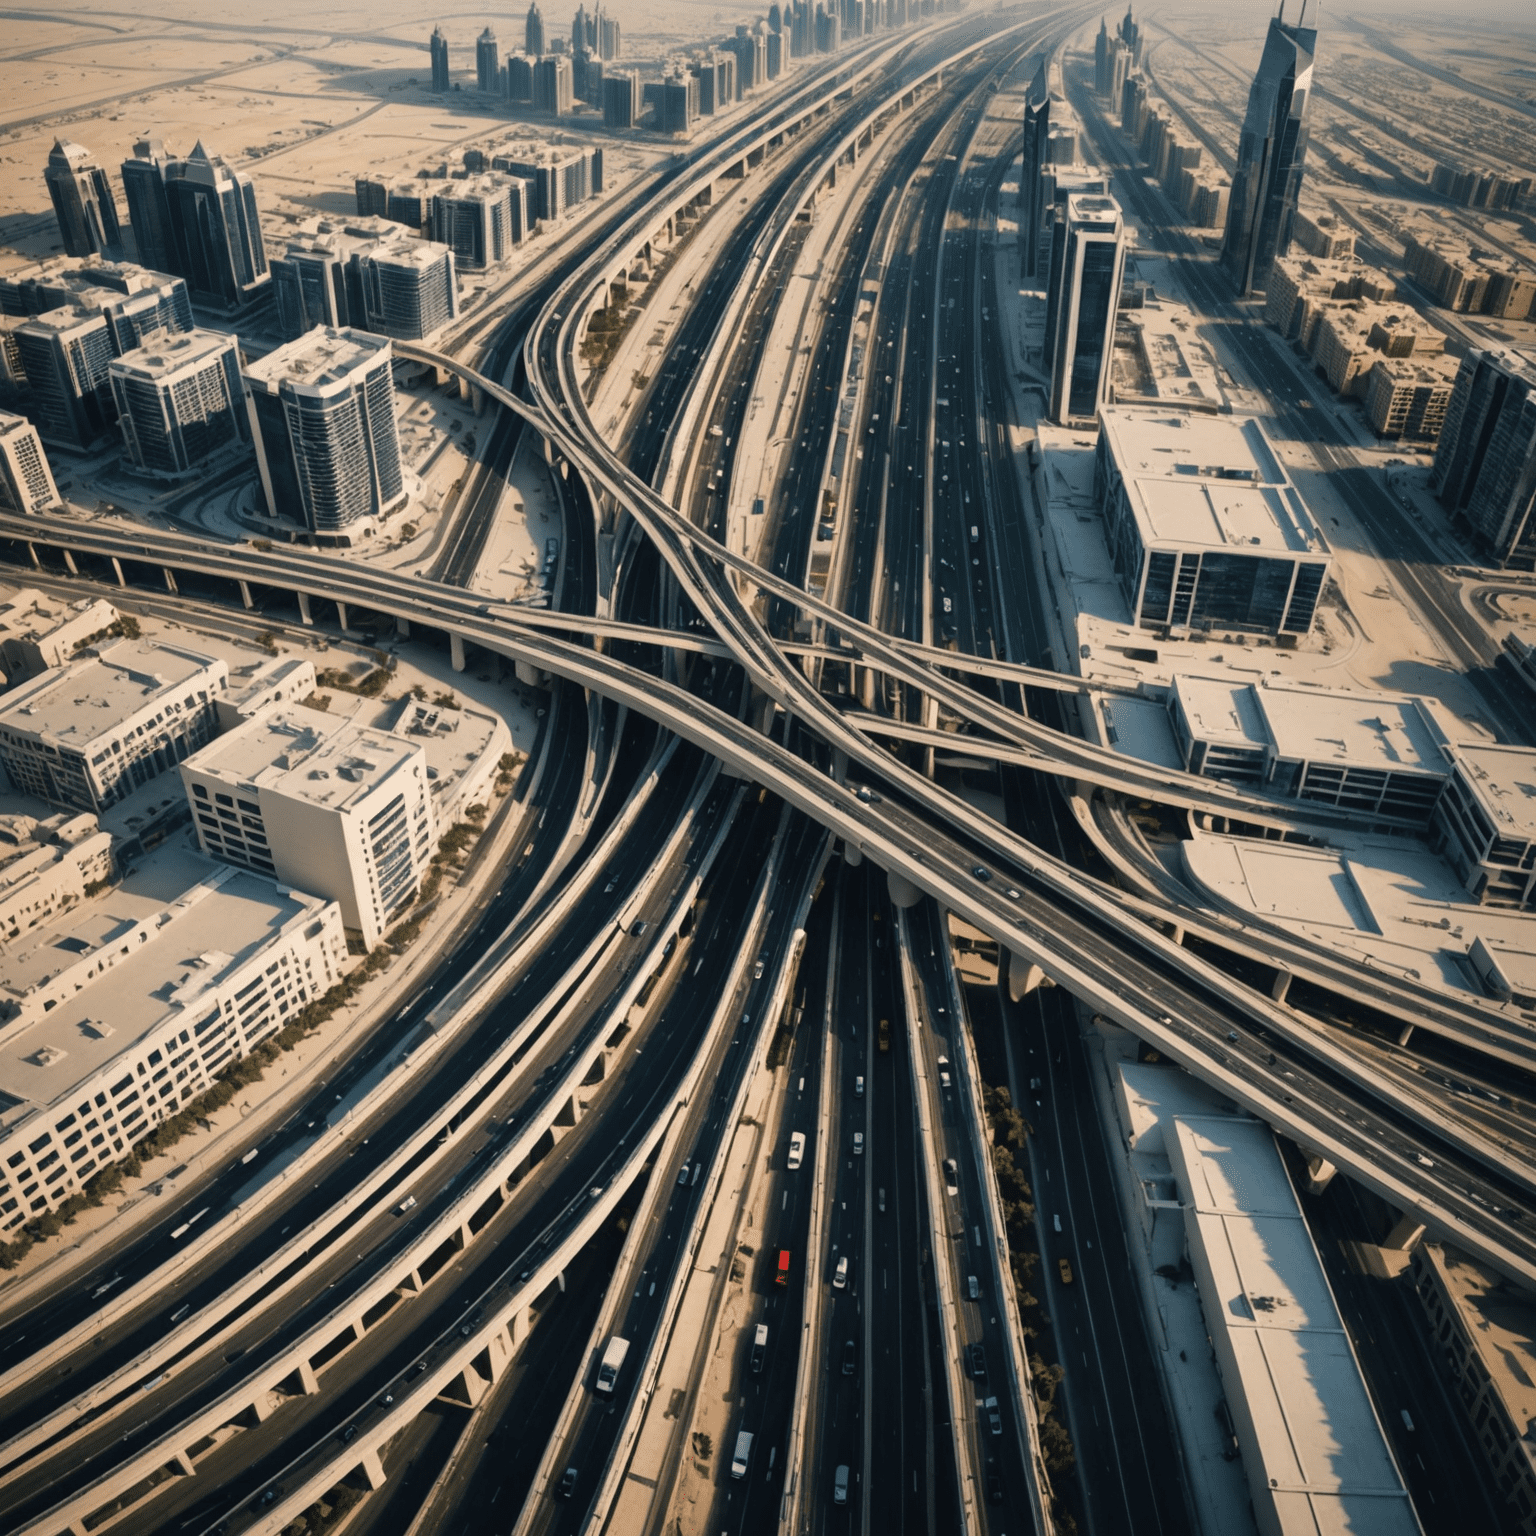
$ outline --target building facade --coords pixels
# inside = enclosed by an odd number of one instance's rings
[[[209,740],[216,728],[216,700],[226,686],[227,664],[185,648],[143,641],[123,640],[32,678],[0,696],[0,760],[16,789],[62,806],[100,813],[189,756]]]
[[[192,333],[155,337],[150,344],[113,359],[109,371],[118,420],[129,459],[143,471],[171,475],[185,473],[218,451],[250,441],[237,343],[232,336],[195,329]]]
[[[1106,397],[1125,254],[1125,233],[1118,204],[1111,197],[1085,195],[1068,198],[1065,220],[1053,226],[1051,264],[1047,296],[1044,362],[1051,375],[1048,409],[1052,419],[1060,423],[1093,420]]]
[[[477,87],[482,93],[502,95],[499,48],[493,31],[488,25],[477,38],[476,49]]]
[[[435,93],[446,93],[450,88],[450,72],[447,40],[440,26],[435,26],[429,41],[431,72],[431,90]]]
[[[1436,846],[1444,851],[1472,898],[1483,904],[1526,909],[1536,907],[1536,803],[1526,787],[1536,779],[1536,752],[1524,747],[1461,743],[1453,749],[1453,770],[1437,805],[1432,829]]]
[[[371,528],[373,520],[404,501],[404,487],[391,372],[392,349],[389,339],[358,330],[319,328],[280,348],[246,369],[251,426],[268,515],[303,524],[320,543],[347,544]]]
[[[345,926],[371,948],[414,899],[431,861],[435,831],[424,748],[411,740],[300,705],[273,709],[225,734],[181,768],[201,845],[210,856],[247,867],[339,902]]]
[[[86,450],[114,429],[114,413],[109,374],[113,351],[111,333],[104,315],[72,302],[30,318],[12,333],[25,370],[36,425],[44,442],[69,449]]]
[[[207,152],[200,140],[187,160],[176,164],[165,186],[171,218],[184,263],[180,269],[197,299],[227,309],[236,309],[261,296],[271,278],[252,178],[229,167],[219,156]]]
[[[123,256],[122,238],[114,194],[105,171],[93,161],[88,150],[76,143],[57,138],[48,159],[44,174],[66,254],[79,257],[98,255],[115,261]]]
[[[503,263],[526,236],[529,227],[528,188],[520,178],[487,174],[442,184],[432,193],[429,220],[432,240],[451,251],[457,271],[483,271]]]
[[[574,103],[574,86],[571,61],[563,56],[550,54],[539,58],[533,69],[533,106],[536,111],[555,116],[565,116],[571,113]]]
[[[133,159],[123,162],[120,169],[138,261],[150,270],[181,274],[185,266],[185,253],[179,250],[172,220],[166,186],[173,162],[158,137],[148,136],[135,142]]]
[[[60,499],[39,433],[32,423],[23,417],[0,412],[0,506],[8,510],[29,513],[41,512],[59,505]]]

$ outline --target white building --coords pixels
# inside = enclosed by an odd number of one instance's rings
[[[226,689],[226,662],[179,646],[126,639],[36,676],[0,696],[0,759],[16,790],[76,809],[100,812],[191,755],[209,740],[215,729],[215,700]]]
[[[1308,634],[1330,562],[1329,546],[1256,419],[1188,415],[1147,408],[1102,409],[1095,467],[1095,496],[1104,515],[1108,546],[1136,626],[1150,630],[1237,630],[1296,639]]]
[[[1361,812],[1427,822],[1450,770],[1449,737],[1430,701],[1408,695],[1336,692],[1284,683],[1176,676],[1167,703],[1185,769],[1202,776],[1261,787],[1272,793]]]
[[[0,1228],[7,1231],[55,1207],[210,1085],[215,1074],[282,1026],[288,1017],[339,980],[348,962],[340,912],[335,902],[282,890],[274,881],[181,854],[189,884],[173,903],[133,890],[131,880],[30,934],[26,943],[8,948],[0,1001]]]
[[[38,431],[27,418],[0,412],[0,508],[28,513],[44,511],[59,505],[60,499]]]
[[[1444,851],[1470,894],[1482,904],[1536,908],[1536,752],[1529,748],[1488,743],[1460,743],[1453,749],[1453,770],[1436,808],[1433,827],[1435,845]]]
[[[316,672],[312,661],[303,657],[275,657],[235,668],[230,674],[226,693],[217,702],[219,730],[228,731],[278,705],[303,702],[316,689]]]
[[[452,709],[407,698],[391,729],[395,734],[420,741],[424,747],[436,827],[446,829],[462,819],[465,811],[476,803],[488,806],[501,758],[513,747],[510,732],[502,716],[467,706]]]
[[[103,599],[82,599],[72,603],[29,587],[9,592],[0,591],[0,673],[4,673],[4,686],[14,686],[48,669],[65,665],[88,643],[103,637],[119,617],[114,607]]]
[[[425,751],[412,741],[296,704],[272,709],[223,736],[181,767],[201,845],[210,855],[238,863],[339,902],[346,926],[370,949],[415,896],[426,873],[436,837]]]
[[[30,930],[51,919],[60,910],[83,899],[87,889],[110,878],[112,867],[112,835],[100,829],[94,815],[60,814],[41,822],[27,816],[0,817],[0,954]]]

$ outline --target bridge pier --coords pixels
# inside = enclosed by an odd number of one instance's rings
[[[166,587],[168,592],[174,595],[179,595],[176,581],[174,573],[169,567],[163,567],[162,572]]]
[[[845,840],[842,854],[844,862],[849,868],[857,868],[863,863],[863,853],[857,846]]]
[[[1271,998],[1279,1003],[1285,1001],[1292,978],[1292,973],[1284,967],[1278,967],[1271,988]]]
[[[452,669],[456,672],[464,672],[466,664],[464,639],[458,634],[453,632],[450,636],[450,650]]]
[[[34,568],[41,569],[41,563],[33,543],[28,540],[27,547],[28,553],[32,564]]]
[[[1415,1025],[1411,1022],[1404,1024],[1404,1025],[1399,1033],[1397,1042],[1400,1047],[1405,1047],[1408,1043],[1415,1029]]]
[[[254,606],[253,600],[249,583],[242,579],[237,582],[243,606],[247,610],[251,610]]]
[[[1337,1171],[1334,1165],[1319,1154],[1306,1152],[1307,1192],[1315,1196],[1324,1193],[1333,1179]]]
[[[338,599],[337,604],[340,628],[344,634],[348,631],[349,627],[347,608],[346,604],[342,601]]]
[[[921,899],[922,893],[907,877],[893,870],[887,872],[888,891],[892,904],[899,909],[909,909],[917,905]]]
[[[119,587],[125,589],[127,585],[121,562],[117,556],[110,557],[111,565]]]
[[[1039,964],[1011,949],[1007,953],[1008,988],[1010,999],[1016,1002],[1043,985],[1050,986],[1054,984]]]
[[[387,1478],[376,1449],[369,1449],[364,1454],[358,1465],[358,1469],[366,1482],[370,1491],[377,1491],[386,1485]]]
[[[309,595],[301,591],[297,595],[299,609],[302,623],[307,626],[313,625]]]
[[[395,622],[396,632],[400,638],[409,638],[411,632],[410,627],[410,622],[407,618],[400,616],[396,616]]]
[[[67,569],[71,575],[78,576],[79,572],[72,553],[68,548],[63,548],[61,551]]]
[[[1380,1245],[1383,1249],[1408,1254],[1417,1246],[1426,1229],[1425,1224],[1412,1214],[1405,1214],[1399,1218],[1392,1230]]]

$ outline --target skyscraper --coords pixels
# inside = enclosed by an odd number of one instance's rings
[[[24,417],[0,413],[0,507],[26,513],[43,511],[59,504],[60,499],[36,428]]]
[[[431,60],[432,92],[437,93],[445,93],[450,90],[448,47],[447,41],[440,26],[435,26],[429,42]]]
[[[605,75],[603,85],[604,125],[610,129],[621,130],[638,126],[641,110],[641,92],[639,78],[635,73],[623,71]]]
[[[283,346],[247,368],[248,401],[260,475],[269,516],[303,522],[319,542],[345,545],[404,497],[391,368],[392,346],[387,338],[352,329],[319,328]]]
[[[596,20],[598,56],[605,62],[616,61],[621,55],[622,46],[621,35],[621,26],[618,20],[605,15],[599,11]]]
[[[67,255],[82,257],[100,254],[114,260],[122,257],[121,233],[114,196],[106,172],[94,164],[87,149],[76,143],[57,138],[48,159],[44,174]]]
[[[1317,30],[1283,23],[1283,5],[1279,16],[1271,18],[1260,62],[1250,93],[1238,148],[1221,259],[1241,297],[1264,288],[1272,259],[1287,252],[1300,189],[1308,136],[1307,118]]]
[[[482,271],[507,259],[514,245],[525,237],[528,226],[527,187],[520,179],[482,175],[439,185],[432,198],[430,226],[432,240],[450,248],[459,271]]]
[[[488,25],[479,36],[476,46],[477,83],[479,91],[498,95],[501,89],[499,47],[494,33]]]
[[[172,226],[185,262],[181,270],[196,297],[231,309],[255,299],[270,279],[252,178],[227,166],[220,156],[211,155],[199,140],[190,157],[174,168],[166,183]]]
[[[424,340],[432,337],[459,314],[454,254],[442,244],[412,238],[402,232],[373,241],[351,259],[362,301],[362,323],[370,332],[402,340]]]
[[[542,18],[537,3],[532,3],[529,8],[525,24],[525,53],[536,59],[542,57],[545,50],[544,28]]]
[[[534,67],[533,90],[533,105],[535,110],[557,116],[569,115],[572,110],[574,98],[571,63],[568,58],[552,54],[540,58]]]
[[[175,248],[166,185],[171,161],[158,137],[146,137],[135,142],[133,158],[122,163],[121,170],[130,221],[140,263],[150,269],[170,273],[181,273],[185,261]]]
[[[1109,376],[1124,260],[1124,232],[1119,205],[1109,196],[1081,195],[1068,198],[1065,220],[1053,226],[1050,280],[1047,301],[1044,361],[1051,374],[1049,414],[1054,421],[1094,420],[1104,399]]]
[[[224,447],[250,438],[235,338],[197,329],[191,333],[156,337],[152,342],[113,360],[108,371],[127,455],[140,469],[161,474],[181,474]]]
[[[1467,525],[1480,546],[1501,565],[1525,570],[1536,569],[1536,360],[1519,352],[1472,350],[1461,360],[1436,452],[1429,483],[1452,518]]]
[[[13,333],[31,392],[31,407],[43,441],[74,449],[86,449],[110,430],[114,418],[108,370],[114,353],[107,321],[101,313],[71,302],[30,318]]]
[[[1105,19],[1101,16],[1101,26],[1095,38],[1095,92],[1102,96],[1108,93],[1109,72],[1108,67],[1110,40]]]
[[[521,104],[531,103],[533,92],[533,60],[522,54],[509,54],[506,66],[508,100]]]
[[[344,327],[353,322],[348,301],[345,266],[349,254],[348,243],[328,233],[292,239],[281,257],[275,257],[271,264],[273,290],[281,333],[286,340],[295,340],[317,326]]]
[[[1023,130],[1023,155],[1019,196],[1019,233],[1022,274],[1026,279],[1038,277],[1040,269],[1040,249],[1045,206],[1045,191],[1042,173],[1046,164],[1046,147],[1049,136],[1051,100],[1047,72],[1047,59],[1043,57],[1026,95]]]

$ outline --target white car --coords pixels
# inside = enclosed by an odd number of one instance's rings
[[[844,1289],[847,1285],[849,1266],[849,1258],[845,1255],[839,1259],[835,1269],[832,1282],[833,1288]]]
[[[856,1131],[853,1136],[853,1151],[854,1155],[862,1155],[864,1148],[864,1133]]]
[[[798,1169],[802,1164],[806,1142],[805,1134],[797,1132],[791,1135],[787,1163],[787,1168],[792,1171]]]

